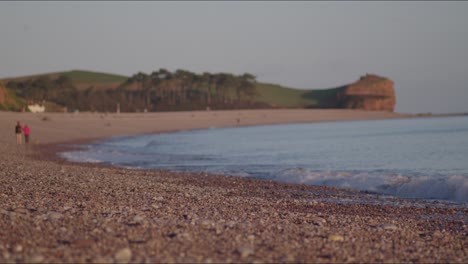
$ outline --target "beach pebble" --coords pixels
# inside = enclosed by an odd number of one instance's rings
[[[114,257],[117,263],[129,263],[131,259],[132,255],[132,253],[130,249],[129,248],[125,248],[120,250],[115,254],[115,256]]]
[[[138,215],[136,215],[133,219],[134,222],[139,223],[143,222],[144,218],[142,216]]]
[[[25,208],[17,208],[14,210],[16,213],[25,214],[29,213],[29,210]]]
[[[310,220],[310,222],[317,226],[322,226],[326,224],[327,222],[324,218],[318,217],[312,217],[308,219]]]
[[[201,223],[202,226],[206,229],[210,229],[214,224],[212,221],[208,220],[203,220]]]
[[[14,252],[17,253],[19,253],[23,251],[23,249],[22,245],[16,245],[14,248]]]
[[[397,230],[399,228],[396,225],[392,224],[382,224],[378,226],[380,227],[379,228],[386,230],[393,231]]]
[[[83,248],[87,248],[91,247],[96,243],[92,240],[86,239],[79,239],[74,242],[74,245],[77,247]]]
[[[129,236],[128,241],[129,243],[133,243],[137,244],[141,243],[145,243],[147,240],[146,238],[140,235],[134,235],[130,237]]]
[[[153,200],[161,202],[162,201],[164,201],[164,198],[161,196],[157,196],[159,197],[153,197]]]
[[[93,259],[93,263],[112,263],[112,259],[107,258],[102,256],[98,256]]]
[[[328,238],[329,241],[339,242],[344,241],[344,237],[340,235],[329,235]]]
[[[134,226],[142,224],[144,219],[142,216],[138,215],[137,215],[135,216],[131,219],[131,220],[127,222],[127,225],[132,226]]]
[[[60,213],[56,212],[49,212],[48,216],[47,214],[47,219],[50,221],[56,221],[62,218],[64,216]]]
[[[235,227],[237,223],[234,221],[230,221],[226,222],[225,226],[230,228],[234,228]]]
[[[28,263],[41,263],[43,262],[45,258],[41,255],[39,254],[35,254],[27,258],[25,262]]]
[[[245,246],[242,246],[238,248],[237,247],[236,251],[239,255],[240,253],[241,258],[246,258],[254,253],[254,250],[249,247]]]
[[[10,253],[5,251],[6,252],[2,252],[2,256],[4,260],[6,260],[10,259],[11,256]]]

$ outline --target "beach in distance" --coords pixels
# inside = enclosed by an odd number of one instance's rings
[[[455,203],[447,201],[399,198],[362,191],[253,179],[202,172],[177,172],[153,169],[131,169],[100,164],[70,162],[60,157],[57,152],[75,145],[111,137],[203,129],[295,123],[416,118],[416,115],[374,111],[331,109],[270,109],[266,110],[240,110],[140,113],[22,113],[0,112],[0,243],[0,262],[53,263],[61,262],[122,263],[249,263],[256,262],[279,263],[407,262],[426,263],[468,263],[468,208],[465,203]],[[17,146],[13,128],[18,121],[31,129],[30,143]]]
[[[33,130],[31,137],[33,142],[44,143],[55,143],[87,139],[94,139],[112,136],[131,135],[149,133],[172,132],[181,130],[258,125],[317,122],[324,121],[365,120],[409,117],[413,115],[379,111],[347,110],[338,109],[324,110],[290,109],[279,109],[277,110],[236,110],[214,111],[161,112],[153,113],[94,113],[90,112],[76,113],[22,113],[0,112],[1,128],[1,133],[10,133],[12,129],[12,123],[19,121],[23,124],[28,124]]]

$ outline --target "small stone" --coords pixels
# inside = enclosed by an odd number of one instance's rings
[[[133,221],[137,223],[141,223],[144,219],[142,216],[138,215],[136,215],[133,219]]]
[[[14,211],[17,213],[21,214],[25,214],[29,213],[29,210],[25,208],[16,208]]]
[[[153,197],[153,200],[161,202],[162,201],[164,201],[164,198],[161,196],[157,197]]]
[[[27,209],[32,212],[34,212],[38,210],[37,208],[31,205],[27,206]]]
[[[113,260],[102,256],[98,256],[94,258],[92,262],[95,263],[111,263],[112,261]]]
[[[396,225],[392,224],[383,224],[378,226],[380,227],[378,228],[381,228],[385,230],[387,230],[394,231],[398,229],[398,227]]]
[[[213,225],[213,223],[209,220],[203,220],[201,223],[202,226],[207,229],[211,228]]]
[[[225,225],[230,228],[234,228],[236,226],[236,222],[232,221],[230,221],[225,224]]]
[[[42,255],[38,254],[35,254],[33,255],[28,258],[27,258],[25,262],[30,263],[42,263],[44,261],[44,257]]]
[[[185,232],[180,234],[179,235],[177,235],[185,240],[189,241],[192,240],[191,235],[189,233]]]
[[[142,216],[138,215],[137,215],[133,217],[131,221],[127,222],[127,225],[132,226],[134,226],[142,224],[142,223],[144,219]]]
[[[340,235],[329,235],[328,238],[329,241],[339,242],[344,241],[344,237]]]
[[[19,253],[23,251],[23,249],[22,245],[16,245],[14,249],[15,254],[16,253]]]
[[[140,236],[133,236],[129,238],[128,237],[128,242],[131,243],[139,244],[141,243],[145,243],[146,241],[146,239],[144,237]]]
[[[2,253],[2,255],[4,260],[8,260],[10,257],[11,256],[10,253],[5,251],[5,252]]]
[[[438,230],[436,230],[433,234],[434,237],[436,238],[440,238],[444,237],[443,233]]]
[[[254,253],[253,249],[252,249],[248,247],[242,246],[244,247],[240,247],[236,249],[237,253],[239,253],[241,257],[242,258],[246,258]]]
[[[61,238],[57,239],[57,242],[61,244],[68,245],[69,245],[71,244],[71,240],[69,238],[65,237],[63,238]]]
[[[92,240],[86,239],[79,239],[74,242],[74,245],[77,247],[86,248],[91,247],[96,243]]]
[[[286,257],[285,258],[285,262],[291,263],[295,262],[295,258],[293,254],[291,253],[287,253]]]
[[[64,216],[60,213],[56,212],[51,212],[47,215],[47,219],[51,221],[56,221],[62,218]]]
[[[132,253],[130,249],[128,248],[124,248],[117,252],[114,257],[115,257],[116,262],[121,263],[129,263],[131,259],[132,255]]]
[[[319,217],[311,217],[310,220],[314,225],[319,226],[323,226],[325,225],[327,221],[323,218]]]

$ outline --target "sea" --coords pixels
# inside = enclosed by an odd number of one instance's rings
[[[113,137],[83,146],[79,149],[60,153],[69,161],[99,163],[138,169],[161,169],[174,171],[203,172],[267,180],[314,185],[330,186],[404,198],[448,201],[468,205],[468,116],[450,116],[381,120],[302,123],[224,128],[213,128],[161,134],[150,134],[134,136]]]

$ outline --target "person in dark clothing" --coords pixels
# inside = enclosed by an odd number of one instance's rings
[[[15,126],[16,142],[19,145],[23,144],[22,143],[22,134],[23,130],[21,125],[19,121],[18,120],[16,127]]]

